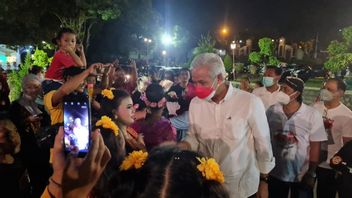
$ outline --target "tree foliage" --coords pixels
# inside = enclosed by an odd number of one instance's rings
[[[231,56],[230,57],[227,53],[227,56],[226,54],[223,61],[224,63],[225,69],[227,73],[232,73],[233,69],[233,64]]]
[[[0,15],[0,30],[2,33],[0,36],[0,42],[11,45],[16,44],[37,44],[44,40],[48,41],[55,36],[55,33],[60,26],[70,27],[76,31],[80,39],[83,40],[89,34],[92,24],[101,21],[105,21],[118,18],[120,16],[125,0],[49,0],[51,1],[43,0],[1,0]]]
[[[9,98],[11,102],[16,100],[20,97],[22,90],[22,80],[25,75],[27,75],[30,68],[32,64],[31,56],[30,53],[28,53],[25,58],[25,59],[24,63],[20,66],[19,71],[12,71],[12,72],[8,74],[8,78],[7,81],[10,88],[10,93]]]
[[[32,56],[29,52],[26,56],[23,64],[21,65],[20,66],[19,71],[12,71],[12,72],[8,74],[8,81],[7,79],[10,89],[10,97],[9,95],[10,101],[12,101],[16,100],[19,98],[22,91],[22,80],[24,76],[28,74],[29,70],[34,65],[45,68],[46,67],[51,63],[52,57],[49,57],[45,51],[37,48]]]
[[[249,54],[249,61],[254,64],[260,65],[264,65],[264,66],[268,64],[273,65],[278,65],[279,63],[279,61],[274,55],[275,46],[271,38],[266,38],[266,37],[259,40],[258,45],[260,49],[260,51],[258,52],[253,52]]]
[[[31,64],[36,65],[40,67],[44,67],[42,68],[48,67],[51,62],[51,61],[53,57],[49,58],[48,54],[43,50],[41,50],[37,48],[36,49],[32,57],[33,63]]]
[[[261,56],[260,52],[253,52],[249,54],[249,58],[250,62],[256,64],[260,64],[262,60],[262,54]]]
[[[325,62],[324,67],[329,70],[333,72],[338,72],[346,68],[352,64],[352,26],[343,29],[342,34],[342,41],[336,41],[338,40],[331,41],[331,42],[327,49],[329,54],[329,59]]]
[[[201,37],[199,41],[198,40],[198,45],[193,51],[193,53],[194,57],[200,54],[205,53],[215,53],[215,44],[216,42],[212,36],[208,33],[207,35],[201,35]]]
[[[59,22],[53,14],[49,10],[55,9],[50,6],[52,1],[40,0],[0,0],[0,43],[11,45],[32,44],[39,43],[43,40],[49,40],[54,37],[55,32],[58,28]]]

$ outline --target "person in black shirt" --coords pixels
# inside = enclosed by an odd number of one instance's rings
[[[341,183],[337,186],[338,190],[338,193],[340,198],[351,198],[352,196],[352,141],[349,141],[338,151],[330,161],[330,165],[336,172],[335,177],[337,177],[340,182],[338,183]]]

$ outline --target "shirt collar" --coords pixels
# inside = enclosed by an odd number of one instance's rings
[[[229,86],[226,94],[223,100],[221,101],[226,101],[230,99],[232,97],[234,89],[232,85],[232,83],[228,83]]]
[[[273,92],[272,93],[268,91],[266,87],[264,87],[265,91],[271,94],[276,93],[280,91],[281,87],[282,86],[278,85],[278,89]]]
[[[219,103],[219,104],[223,103],[223,102],[228,100],[232,97],[234,90],[234,89],[231,83],[229,82],[224,82],[228,85],[228,89],[227,92],[225,96]],[[216,104],[215,103],[215,102],[211,100],[207,102],[212,103]]]
[[[307,108],[307,105],[306,105],[302,102],[301,106],[299,108],[290,118],[291,119],[296,116],[305,112]],[[283,109],[283,105],[279,105],[276,107],[280,108],[277,110],[281,111],[285,116],[285,113]]]

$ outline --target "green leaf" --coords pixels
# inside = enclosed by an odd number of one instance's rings
[[[9,85],[10,89],[10,93],[9,98],[11,102],[12,102],[18,99],[19,98],[22,91],[22,80],[24,76],[28,74],[28,70],[29,70],[32,64],[31,58],[31,54],[29,53],[27,53],[24,63],[20,67],[18,72],[14,71],[13,71],[8,75],[8,79],[7,81]]]
[[[329,44],[329,45],[327,49],[330,56],[334,56],[342,53],[346,53],[348,51],[348,47],[347,47],[346,43],[339,42],[335,40],[333,41]]]
[[[232,59],[228,54],[226,55],[225,56],[223,61],[224,63],[225,69],[227,73],[231,73],[233,69],[233,66]]]
[[[41,67],[45,68],[46,67],[50,64],[49,58],[46,52],[42,50],[40,50],[37,48],[34,53],[32,58],[33,62],[32,64]]]
[[[267,56],[272,56],[274,51],[274,47],[275,47],[273,42],[271,38],[269,38],[265,37],[265,38],[260,39],[258,43],[260,49],[260,53]]]
[[[251,52],[249,55],[249,61],[252,63],[256,64],[260,64],[262,61],[262,55],[258,52]]]

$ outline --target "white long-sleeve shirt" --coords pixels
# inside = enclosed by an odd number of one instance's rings
[[[272,151],[269,129],[264,106],[260,99],[252,94],[233,88],[230,83],[226,96],[219,104],[200,99],[196,97],[191,102],[189,113],[190,124],[190,128],[185,139],[190,144],[192,149],[199,152],[208,157],[214,157],[220,165],[225,177],[225,184],[232,198],[237,198],[248,197],[256,193],[258,189],[260,173],[268,174],[274,168],[275,162]]]

